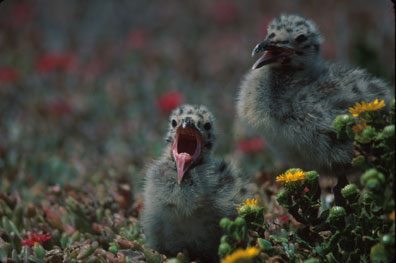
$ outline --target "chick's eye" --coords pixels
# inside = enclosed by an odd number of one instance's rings
[[[204,125],[204,129],[207,130],[211,129],[211,124],[209,123],[205,123]]]
[[[307,40],[307,37],[304,35],[302,34],[298,36],[297,37],[295,40],[298,44],[299,43],[303,42]]]
[[[176,127],[177,125],[177,124],[176,120],[173,119],[171,123],[172,125],[172,127]]]

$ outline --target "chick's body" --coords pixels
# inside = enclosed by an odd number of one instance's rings
[[[187,252],[191,259],[198,258],[205,262],[218,262],[217,251],[221,235],[219,224],[220,219],[224,217],[235,217],[237,213],[236,207],[242,202],[247,193],[247,180],[243,179],[237,169],[227,162],[214,160],[212,156],[212,150],[215,138],[214,133],[213,117],[204,106],[196,106],[184,105],[172,113],[170,121],[170,129],[166,139],[169,143],[160,159],[155,162],[148,170],[146,177],[146,183],[144,191],[144,206],[142,214],[142,224],[150,247],[170,256],[176,256],[178,252]],[[179,165],[182,148],[181,144],[188,144],[195,145],[183,137],[183,124],[188,122],[189,127],[198,131],[202,138],[197,149],[201,147],[200,154],[194,159],[189,167],[183,171],[182,179],[178,181],[180,170],[184,165]],[[185,147],[186,152],[191,151]],[[176,147],[177,153],[173,152]]]
[[[363,70],[349,67],[341,64],[334,64],[323,61],[320,55],[321,36],[314,23],[307,19],[297,15],[281,15],[270,23],[266,40],[255,47],[254,54],[264,50],[264,55],[255,64],[242,83],[239,95],[237,108],[239,117],[246,120],[259,130],[275,153],[288,165],[332,174],[336,170],[348,166],[353,156],[353,149],[352,142],[340,142],[336,137],[336,133],[331,123],[337,115],[348,113],[348,108],[353,106],[357,102],[384,99],[387,103],[391,97],[391,91],[383,81],[373,77]]]

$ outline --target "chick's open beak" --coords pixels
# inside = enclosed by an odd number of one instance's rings
[[[274,62],[278,60],[279,58],[286,57],[292,54],[295,51],[292,49],[287,47],[283,47],[273,44],[270,41],[266,40],[257,44],[255,47],[252,52],[252,57],[258,53],[263,52],[265,53],[256,61],[252,67],[253,70]]]
[[[195,128],[194,128],[192,124],[187,121],[180,126],[177,131],[174,142],[172,146],[172,154],[176,163],[178,178],[178,183],[181,183],[184,175],[194,162],[200,156],[201,150],[202,140],[202,136],[200,132]]]

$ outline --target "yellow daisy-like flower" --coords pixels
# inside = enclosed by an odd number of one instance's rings
[[[394,222],[395,220],[395,211],[394,211],[389,215],[389,219],[393,220]]]
[[[258,202],[258,200],[256,199],[249,199],[249,198],[245,201],[244,201],[242,205],[238,205],[240,206],[236,209],[239,211],[242,207],[246,205],[249,206],[257,206]]]
[[[236,251],[222,260],[222,263],[233,263],[248,262],[250,261],[246,261],[252,259],[260,253],[259,249],[255,247],[250,247],[245,250],[241,249],[236,250]]]
[[[349,112],[354,116],[352,117],[357,117],[362,113],[371,111],[375,111],[385,106],[384,100],[378,101],[378,99],[376,99],[376,100],[370,103],[369,103],[363,101],[360,103],[357,102],[354,107],[350,107],[349,110]]]
[[[276,181],[279,182],[283,182],[287,183],[296,181],[305,179],[306,174],[305,173],[305,172],[297,170],[293,173],[289,171],[284,174],[282,174],[276,177]]]
[[[359,123],[353,126],[352,129],[354,133],[358,134],[362,132],[367,126],[366,122],[362,122],[360,123]]]

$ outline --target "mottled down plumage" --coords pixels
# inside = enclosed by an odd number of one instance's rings
[[[224,217],[234,217],[238,214],[236,208],[246,197],[249,191],[248,180],[231,164],[225,161],[217,161],[212,157],[213,147],[215,142],[214,121],[212,114],[203,106],[182,105],[171,114],[169,124],[169,131],[166,137],[167,145],[161,158],[153,163],[147,171],[144,192],[144,205],[141,221],[150,247],[169,256],[176,256],[178,252],[187,252],[191,260],[197,258],[204,262],[218,262],[217,251],[221,235],[219,224],[220,219]],[[188,148],[187,145],[201,149],[199,153],[186,170],[184,164],[179,164],[184,161],[182,151],[191,152],[190,155],[195,156],[194,151]],[[200,146],[195,145],[194,142],[188,141],[193,135],[199,137],[196,141]],[[183,135],[188,127],[195,130]],[[180,175],[180,168],[184,173]]]
[[[241,85],[238,97],[237,108],[239,117],[258,129],[277,156],[290,166],[330,174],[337,174],[343,167],[348,167],[353,156],[353,147],[352,142],[341,142],[337,140],[335,131],[331,123],[337,115],[348,113],[348,108],[353,106],[357,102],[365,101],[369,102],[378,99],[384,99],[387,104],[392,97],[391,90],[385,82],[368,74],[365,70],[350,67],[345,65],[330,63],[323,60],[320,54],[322,38],[315,24],[310,20],[298,15],[282,15],[270,22],[266,39],[254,49],[253,54],[264,51],[264,55],[254,64],[253,70],[248,73]]]

